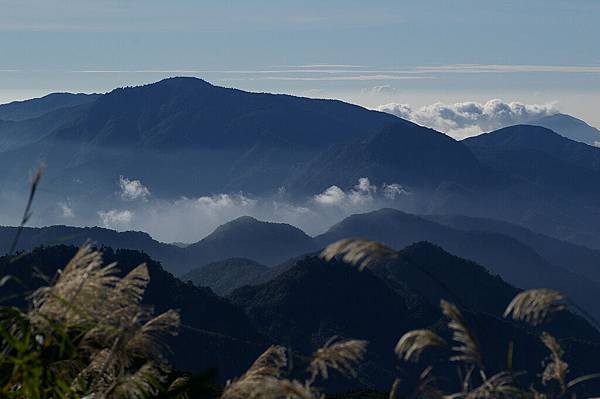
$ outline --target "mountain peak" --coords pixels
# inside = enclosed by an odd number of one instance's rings
[[[545,117],[531,123],[531,124],[545,127],[550,129],[563,136],[572,140],[588,144],[594,146],[600,146],[600,131],[582,120],[569,115],[559,113]]]
[[[195,255],[199,265],[223,260],[227,258],[247,258],[265,265],[275,265],[288,259],[317,249],[313,239],[300,229],[288,224],[261,221],[249,216],[242,216],[220,226],[212,233],[200,241],[187,247],[186,250]]]

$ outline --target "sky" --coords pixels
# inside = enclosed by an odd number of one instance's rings
[[[493,99],[573,114],[600,128],[600,0],[491,1],[457,0],[384,1],[322,0],[318,1],[258,0],[231,1],[79,0],[0,0],[0,103],[39,96],[52,92],[106,92],[114,88],[153,82],[169,76],[198,76],[214,84],[251,90],[340,99],[372,108],[388,104],[402,105],[418,111],[440,102],[456,108],[456,103],[475,102],[483,106]]]

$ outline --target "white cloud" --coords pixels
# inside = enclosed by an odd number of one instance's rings
[[[396,93],[397,90],[393,86],[385,84],[386,85],[377,85],[369,88],[365,88],[361,89],[361,94],[365,95],[390,95]]]
[[[117,230],[121,230],[129,228],[134,216],[133,212],[128,210],[110,210],[108,211],[99,211],[98,214],[101,224],[103,227]]]
[[[365,177],[359,179],[358,184],[349,192],[348,197],[352,205],[363,205],[373,201],[373,195],[377,192],[377,187],[371,184],[369,179]]]
[[[324,192],[323,192],[314,196],[315,202],[322,205],[339,205],[345,200],[346,196],[345,192],[342,189],[335,185],[334,185],[326,189]]]
[[[139,199],[143,200],[147,200],[151,193],[149,189],[140,182],[140,180],[131,180],[123,176],[120,176],[119,181],[120,188],[121,190],[120,194],[121,198],[127,201],[131,201]]]
[[[499,99],[495,99],[481,103],[471,101],[452,104],[435,103],[416,109],[407,104],[393,103],[382,105],[377,109],[437,130],[459,139],[511,125],[531,122],[540,118],[558,113],[557,103],[539,104],[526,104],[518,102],[505,102]]]
[[[357,184],[351,189],[346,192],[339,187],[334,185],[322,192],[313,196],[313,201],[319,205],[332,207],[333,206],[347,209],[355,211],[363,210],[382,200],[395,200],[401,195],[408,194],[408,192],[402,188],[402,186],[396,183],[382,185],[383,198],[377,196],[377,186],[373,185],[367,177],[364,177],[359,179]]]
[[[410,193],[402,187],[402,186],[396,183],[391,184],[387,184],[383,183],[383,189],[384,197],[391,200],[394,200],[402,195],[407,195]]]
[[[75,216],[74,212],[72,208],[68,203],[64,202],[60,202],[59,201],[58,206],[61,212],[61,216],[64,218],[74,218]]]

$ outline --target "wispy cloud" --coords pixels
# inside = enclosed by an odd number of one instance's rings
[[[435,79],[431,76],[405,76],[395,75],[373,74],[364,74],[362,75],[347,75],[335,76],[331,75],[327,76],[311,76],[307,77],[297,76],[272,76],[250,77],[220,79],[220,81],[258,81],[262,80],[279,81],[375,81],[398,80],[412,80]]]
[[[538,65],[516,64],[457,64],[453,65],[433,66],[426,66],[416,67],[415,69],[424,73],[522,73],[526,72],[543,73],[600,73],[600,66],[594,65],[582,66],[560,65]]]
[[[430,79],[438,76],[452,74],[481,74],[536,73],[585,74],[600,74],[600,66],[596,65],[579,66],[567,65],[485,64],[463,64],[432,66],[419,66],[400,68],[372,68],[361,65],[333,64],[306,64],[308,65],[285,66],[273,66],[263,69],[213,69],[191,68],[131,69],[77,69],[64,72],[90,74],[186,74],[223,75],[227,76],[226,80],[234,81],[255,80],[304,81],[356,81],[379,80]],[[15,70],[7,69],[0,72],[18,72]]]
[[[273,65],[269,67],[272,68],[327,68],[334,69],[341,68],[367,68],[369,67],[364,65],[344,64],[337,64],[319,63],[314,64],[294,65]]]

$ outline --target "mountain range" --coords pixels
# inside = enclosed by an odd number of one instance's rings
[[[41,162],[46,163],[46,174],[38,196],[39,224],[63,224],[70,220],[57,211],[57,204],[75,204],[84,224],[98,224],[98,211],[113,203],[116,209],[134,205],[118,196],[120,176],[141,181],[157,200],[170,200],[222,193],[247,193],[262,199],[283,191],[288,201],[301,206],[313,196],[334,185],[344,190],[351,189],[359,178],[367,177],[377,187],[387,184],[400,184],[407,194],[398,199],[396,207],[412,213],[427,214],[457,214],[498,219],[518,224],[540,233],[595,248],[600,248],[600,206],[597,202],[598,160],[600,149],[573,141],[567,137],[581,140],[577,121],[561,115],[535,122],[556,129],[563,137],[549,129],[527,125],[510,127],[461,141],[390,115],[338,101],[249,92],[216,86],[197,78],[170,78],[147,86],[120,88],[103,95],[52,95],[39,99],[0,106],[0,162],[0,198],[6,205],[4,212],[17,212],[21,204],[14,205],[16,192],[25,193],[30,172]]]
[[[242,217],[227,223],[199,242],[183,247],[157,242],[144,232],[116,232],[108,229],[67,227],[25,228],[18,249],[28,250],[38,246],[59,244],[80,245],[89,237],[99,245],[140,250],[161,261],[169,271],[200,286],[209,286],[220,294],[226,294],[246,284],[256,285],[265,282],[287,270],[293,265],[288,259],[316,252],[341,238],[356,237],[380,241],[398,250],[421,240],[436,244],[455,255],[477,262],[515,286],[521,288],[547,287],[562,290],[591,313],[600,317],[600,310],[596,299],[600,284],[600,251],[545,236],[506,222],[462,216],[413,215],[394,209],[383,209],[367,213],[352,215],[331,227],[328,231],[315,237],[310,237],[299,229],[287,224],[262,222],[250,217]],[[0,229],[0,250],[5,253],[10,246],[16,229],[4,227]]]

